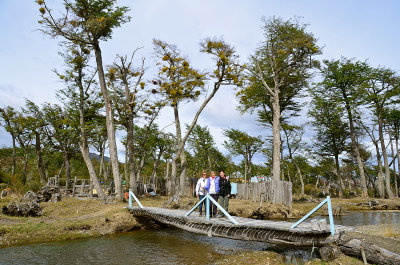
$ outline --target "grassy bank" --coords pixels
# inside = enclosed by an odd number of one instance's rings
[[[43,215],[39,217],[11,217],[0,214],[0,247],[4,247],[16,245],[73,239],[94,237],[109,234],[134,230],[140,228],[140,226],[128,211],[123,208],[127,204],[117,203],[104,204],[96,200],[83,200],[72,198],[64,198],[61,202],[55,203],[51,202],[41,203]],[[4,206],[8,202],[2,201],[0,207]]]

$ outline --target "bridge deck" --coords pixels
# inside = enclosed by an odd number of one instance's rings
[[[216,236],[234,239],[257,241],[283,245],[304,246],[318,246],[331,243],[334,239],[330,234],[330,230],[329,225],[327,230],[319,231],[311,230],[311,223],[303,223],[293,229],[289,228],[293,223],[281,221],[258,220],[240,217],[233,217],[239,224],[235,225],[229,221],[226,217],[220,218],[211,218],[207,221],[205,216],[198,216],[197,212],[192,213],[190,216],[186,217],[187,210],[176,210],[153,207],[147,207],[143,208],[133,207],[128,209],[134,216],[147,218],[163,224],[176,227],[188,231],[203,234],[210,236]],[[342,226],[335,226],[336,234],[341,231],[352,230],[351,228]]]

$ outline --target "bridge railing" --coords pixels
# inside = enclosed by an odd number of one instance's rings
[[[132,198],[134,198],[134,199],[138,204],[140,208],[144,208],[143,206],[135,195],[132,191],[133,190],[129,189],[129,208],[132,208]]]
[[[334,236],[335,232],[333,217],[332,208],[330,197],[331,196],[326,196],[328,197],[324,200],[312,210],[308,213],[306,215],[293,225],[291,227],[292,229],[296,227],[304,221],[315,212],[320,208],[326,203],[327,203],[328,207],[329,220],[330,224],[331,235]]]
[[[188,216],[205,200],[206,200],[206,219],[209,220],[210,216],[210,201],[215,205],[216,205],[219,210],[230,220],[233,224],[238,225],[238,223],[235,219],[234,221],[233,217],[221,206],[208,194],[198,202],[185,216],[187,217]]]

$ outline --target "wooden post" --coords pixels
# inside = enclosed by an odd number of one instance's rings
[[[93,185],[91,181],[90,180],[89,189],[89,194],[91,200],[93,196]]]
[[[55,186],[59,189],[60,188],[59,183],[59,175],[55,175]]]
[[[84,178],[81,183],[81,194],[84,194],[84,189],[86,184],[86,180]]]
[[[75,185],[76,186],[77,177],[75,176],[72,188],[72,195],[74,198],[76,190],[76,189]]]

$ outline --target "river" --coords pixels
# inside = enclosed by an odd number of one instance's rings
[[[26,245],[0,249],[0,264],[129,264],[209,264],[213,261],[221,258],[226,254],[232,254],[243,251],[256,250],[265,250],[273,246],[264,243],[242,241],[211,237],[191,233],[176,229],[144,230],[128,233],[89,239]],[[358,226],[363,225],[386,223],[400,223],[400,212],[350,212],[341,217],[335,217],[335,224]],[[282,252],[283,260],[288,264],[301,264],[311,258],[311,249],[287,249]]]

